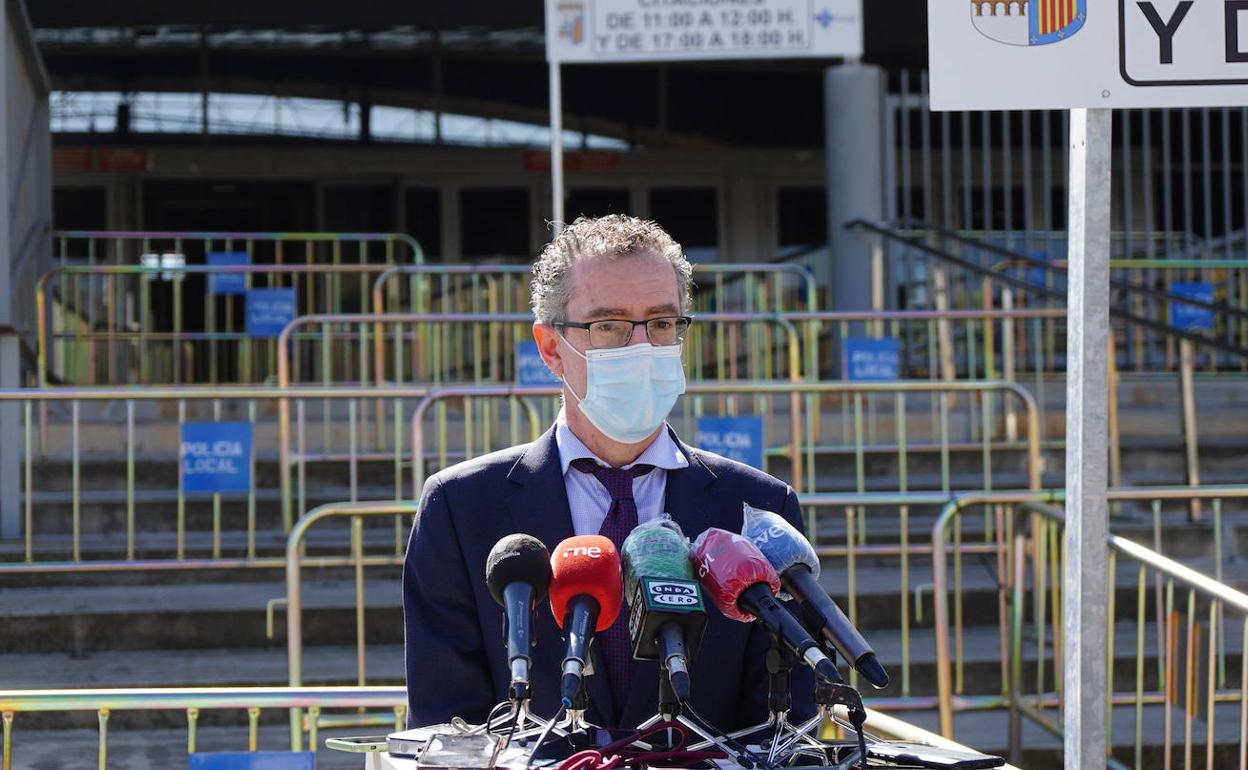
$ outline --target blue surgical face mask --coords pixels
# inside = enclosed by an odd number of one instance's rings
[[[647,343],[607,349],[592,349],[583,354],[567,342],[567,347],[586,360],[587,380],[585,397],[579,397],[569,384],[568,389],[577,400],[577,407],[598,430],[615,441],[628,444],[638,443],[651,435],[664,421],[685,387],[681,345],[655,346]]]

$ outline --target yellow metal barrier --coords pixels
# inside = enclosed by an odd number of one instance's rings
[[[91,385],[101,380],[111,384],[157,384],[191,382],[261,382],[274,373],[274,340],[249,335],[245,319],[245,295],[210,293],[208,284],[224,276],[241,275],[245,289],[292,288],[296,291],[295,313],[311,313],[342,308],[344,279],[366,288],[368,277],[386,270],[386,264],[281,264],[276,265],[192,266],[169,268],[128,265],[63,265],[46,272],[36,283],[37,374],[41,387],[47,387],[55,377],[70,384]],[[188,323],[186,306],[194,300],[201,306]]]
[[[307,312],[340,312],[354,291],[359,310],[368,308],[368,283],[361,274],[353,287],[344,282],[344,273],[379,272],[387,265],[424,262],[423,250],[412,237],[402,233],[197,232],[115,231],[56,231],[56,255],[67,274],[60,296],[58,319],[63,331],[93,335],[103,326],[109,330],[91,339],[77,367],[73,356],[60,355],[61,374],[74,384],[94,383],[96,350],[98,340],[107,342],[106,381],[116,383],[118,332],[130,331],[118,326],[119,315],[133,307],[131,320],[144,332],[150,332],[151,317],[172,318],[167,332],[180,332],[179,341],[188,342],[187,332],[202,334],[200,341],[208,347],[207,370],[197,379],[216,382],[216,346],[230,342],[216,338],[219,313],[222,329],[229,331],[233,298],[206,302],[203,330],[182,327],[184,301],[182,287],[185,274],[177,271],[176,265],[204,265],[210,253],[222,251],[244,254],[251,265],[277,267],[297,265],[321,267],[326,276],[319,286],[306,275],[299,293]],[[118,277],[126,273],[111,269],[152,265],[157,268],[127,294]],[[167,294],[156,290],[150,279],[165,277],[176,283]],[[301,286],[297,275],[288,280],[270,279],[269,286]],[[147,365],[146,345],[140,345],[136,357]],[[250,380],[237,374],[225,381],[262,381],[263,375]],[[171,368],[181,367],[180,353],[169,362]],[[242,272],[230,267],[219,268],[218,273]],[[78,271],[83,267],[109,269],[102,271]],[[380,269],[359,271],[370,264]],[[147,374],[147,366],[139,366],[141,374]],[[151,304],[161,295],[161,306]],[[85,370],[86,382],[78,375]]]
[[[252,724],[258,709],[305,708],[319,716],[322,709],[354,710],[377,709],[382,713],[364,714],[363,719],[339,720],[344,726],[368,726],[402,728],[406,707],[406,688],[397,686],[375,687],[289,687],[39,690],[0,690],[0,711],[4,718],[3,758],[12,758],[13,728],[17,714],[87,711],[100,715],[99,750],[97,754],[97,769],[104,770],[107,760],[106,716],[113,711],[184,711],[188,721],[187,741],[188,753],[195,753],[198,718],[203,710],[247,710]],[[868,708],[865,729],[879,739],[927,743],[955,750],[967,748],[889,715]],[[317,749],[317,727],[333,720],[323,718],[309,719],[307,744],[303,739],[302,730],[289,748],[293,751]],[[247,749],[254,751],[257,747],[252,743]],[[1016,770],[1009,765],[1003,770]]]
[[[1062,674],[1061,625],[1061,566],[1062,558],[1061,513],[1048,503],[1059,503],[1064,495],[1060,489],[1037,492],[979,493],[961,495],[948,502],[933,527],[933,563],[939,708],[942,734],[953,737],[953,711],[964,708],[1008,708],[1011,712],[1011,744],[1018,749],[1023,716],[1060,736],[1060,721],[1045,711],[1060,707]],[[1153,549],[1118,536],[1110,536],[1110,584],[1108,685],[1106,695],[1111,737],[1113,706],[1132,707],[1135,732],[1131,765],[1110,757],[1113,767],[1145,766],[1144,737],[1160,728],[1166,767],[1170,765],[1174,739],[1171,708],[1183,706],[1185,767],[1191,765],[1198,700],[1204,700],[1206,759],[1209,768],[1226,764],[1215,758],[1216,703],[1241,703],[1241,725],[1248,716],[1248,670],[1237,689],[1226,689],[1224,608],[1232,608],[1248,624],[1248,597],[1221,582],[1223,557],[1221,501],[1248,498],[1248,486],[1118,488],[1108,491],[1110,501],[1150,502],[1153,513]],[[948,530],[966,509],[980,506],[994,508],[1002,525],[996,544],[1001,581],[999,609],[1001,629],[1008,629],[1007,671],[1003,672],[1001,697],[963,696],[960,607],[948,610]],[[1192,499],[1212,500],[1214,513],[1214,576],[1207,576],[1161,555],[1161,501],[1188,501]],[[1123,621],[1113,611],[1120,592],[1115,564],[1122,558],[1136,565],[1134,692],[1121,692],[1114,682],[1114,636]],[[1178,660],[1182,644],[1177,631],[1180,622],[1174,594],[1176,582],[1188,587],[1185,661]],[[1025,639],[1034,642],[1035,683],[1028,695],[1023,676]],[[1207,654],[1201,658],[1196,641],[1202,632],[1195,608],[1209,602]],[[1152,621],[1156,645],[1151,660],[1145,653],[1145,632],[1149,623],[1147,593],[1153,592]],[[1029,527],[1016,526],[1001,510],[1009,508],[1020,514],[1032,514]],[[1248,733],[1241,726],[1239,762],[1243,768]],[[1145,673],[1151,669],[1158,674],[1156,689],[1145,689]],[[1203,667],[1206,690],[1198,690],[1196,667]],[[1150,712],[1154,722],[1144,727],[1145,707],[1163,707]],[[1183,697],[1179,695],[1178,670],[1184,671]],[[1024,629],[1028,603],[1033,626]],[[1029,571],[1031,602],[1027,601]],[[954,598],[961,600],[955,581]],[[1151,590],[1146,573],[1153,574]]]

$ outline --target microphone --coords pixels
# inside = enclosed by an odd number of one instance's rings
[[[688,665],[700,644],[707,622],[700,587],[695,578],[689,556],[688,542],[678,524],[670,519],[658,519],[638,526],[627,538],[621,547],[625,590],[630,603],[629,632],[635,659],[661,661],[677,701],[684,702],[691,696],[691,682]]]
[[[509,697],[516,701],[526,700],[529,696],[531,658],[529,652],[535,641],[532,636],[532,616],[537,604],[545,600],[551,579],[550,553],[539,540],[527,534],[511,534],[498,541],[487,556],[486,569],[486,583],[491,596],[504,608],[504,637],[511,674]]]
[[[753,508],[746,504],[743,533],[763,554],[779,574],[783,589],[794,597],[801,606],[805,624],[812,632],[825,640],[870,683],[878,689],[887,686],[889,677],[873,650],[855,626],[817,581],[820,571],[820,563],[812,545],[795,527],[778,514]]]
[[[779,576],[760,550],[744,537],[716,527],[703,532],[694,544],[691,557],[696,568],[698,577],[711,600],[726,617],[744,622],[757,619],[786,647],[816,672],[819,678],[832,683],[843,682],[835,666],[797,619],[781,605],[775,594],[780,588]]]
[[[569,537],[558,544],[551,557],[552,579],[550,586],[550,603],[556,622],[564,632],[567,640],[560,685],[562,697],[571,701],[578,696],[589,661],[590,646],[595,633],[607,630],[618,616],[622,600],[622,584],[620,560],[614,545],[608,538],[597,535]]]

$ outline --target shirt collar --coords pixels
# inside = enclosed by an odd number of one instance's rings
[[[689,462],[672,438],[666,422],[655,439],[634,462],[623,467],[629,468],[637,464],[645,464],[668,470],[675,470],[688,467]],[[571,430],[567,422],[565,411],[561,409],[555,421],[555,438],[560,457],[562,474],[566,475],[573,460],[583,458],[590,458],[605,466],[609,464],[596,456]]]

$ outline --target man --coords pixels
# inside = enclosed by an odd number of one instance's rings
[[[684,386],[680,347],[689,322],[691,267],[680,247],[658,224],[615,214],[599,219],[580,218],[550,242],[532,269],[533,332],[546,366],[562,380],[564,406],[554,426],[535,442],[476,458],[439,472],[426,483],[407,552],[403,584],[410,726],[447,722],[454,715],[478,723],[505,695],[509,679],[500,609],[488,594],[484,577],[486,557],[496,540],[514,531],[534,535],[550,549],[572,535],[603,534],[619,544],[635,524],[669,514],[691,539],[711,526],[740,532],[744,503],[780,513],[801,528],[797,498],[789,486],[751,467],[684,445],[664,421]],[[720,729],[733,730],[766,720],[766,632],[723,617],[712,606],[704,641],[691,667],[694,709]],[[633,661],[627,652],[626,609],[616,624],[593,641],[593,675],[586,679],[590,722],[609,727],[636,725],[657,711],[658,669],[654,661]],[[532,670],[533,711],[548,716],[556,712],[564,644],[548,606],[538,607]],[[793,693],[796,714],[813,714],[810,676],[795,671]]]

